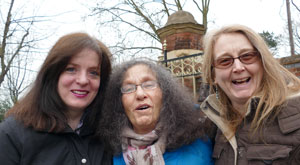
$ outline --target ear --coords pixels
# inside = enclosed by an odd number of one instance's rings
[[[218,84],[215,77],[213,80],[213,85],[217,85]]]

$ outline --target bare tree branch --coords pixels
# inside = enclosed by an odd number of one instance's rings
[[[11,0],[10,6],[8,12],[6,21],[4,29],[2,42],[1,45],[1,50],[0,54],[1,60],[1,66],[0,83],[0,87],[8,70],[6,65],[5,64],[5,53],[7,37],[10,37],[9,33],[9,29],[11,22],[11,14],[14,3],[14,0]]]
[[[93,12],[88,16],[97,16],[98,20],[99,20],[98,25],[100,25],[102,31],[108,29],[107,31],[110,32],[112,28],[114,31],[114,36],[118,36],[117,37],[116,41],[110,45],[114,45],[112,48],[115,56],[120,57],[126,54],[131,54],[142,53],[149,54],[144,51],[157,51],[159,55],[159,51],[156,50],[161,50],[160,38],[157,30],[163,27],[166,22],[168,17],[174,12],[183,9],[187,0],[169,0],[171,1],[163,0],[158,1],[148,0],[142,1],[132,0],[128,0],[118,1],[114,4],[110,3],[106,3],[107,1],[102,0],[98,0],[96,5],[90,9]],[[209,0],[203,1],[205,6],[206,18],[208,10]],[[200,3],[195,1],[194,3]],[[207,21],[207,18],[203,19]]]
[[[0,56],[0,85],[2,93],[10,94],[10,98],[4,98],[6,99],[10,99],[12,103],[17,101],[19,95],[28,87],[28,83],[33,72],[32,71],[31,66],[27,65],[30,61],[34,60],[36,55],[40,53],[41,48],[38,46],[38,42],[47,38],[51,35],[51,32],[39,33],[37,26],[34,25],[45,21],[51,17],[45,16],[38,16],[34,14],[30,15],[25,11],[23,7],[29,3],[26,2],[21,8],[17,8],[19,4],[15,4],[15,0],[9,0],[9,3],[1,4],[2,5],[6,5],[7,10],[0,10],[1,17],[0,22],[3,26],[1,27]],[[1,101],[2,101],[4,97],[0,97]]]
[[[193,0],[194,3],[198,9],[202,14],[202,21],[203,19],[202,23],[205,29],[207,29],[207,15],[209,11],[209,8],[210,0],[201,0],[202,7],[201,8],[196,0]]]
[[[291,2],[296,9],[300,12],[300,10],[297,5],[292,1],[294,0],[291,0]]]
[[[162,0],[162,3],[164,7],[166,13],[168,17],[170,16],[169,9],[168,8],[165,0]]]
[[[178,10],[182,10],[182,6],[180,0],[174,0],[175,3],[178,9]]]

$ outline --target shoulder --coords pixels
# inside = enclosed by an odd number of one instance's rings
[[[293,95],[289,96],[288,97],[286,102],[287,102],[286,106],[287,104],[287,107],[298,107],[296,108],[299,112],[300,110],[300,105],[299,107],[300,103],[300,92]]]
[[[10,117],[6,118],[3,122],[0,123],[0,128],[1,132],[16,132],[13,130],[16,130],[24,128],[22,124],[20,122],[16,121],[14,117]]]
[[[13,157],[19,153],[23,145],[24,139],[23,133],[24,131],[24,127],[12,117],[8,117],[10,118],[6,118],[3,122],[0,123],[0,158],[5,161],[9,159],[6,158],[6,156]]]
[[[165,162],[167,164],[198,164],[202,165],[211,164],[212,162],[211,156],[212,152],[212,145],[210,140],[205,141],[198,139],[192,143],[188,145],[183,146],[173,151],[167,152],[165,152],[163,156],[164,156]]]
[[[24,125],[20,122],[14,119],[16,118],[12,117],[9,117],[4,120],[4,121],[0,123],[0,132],[1,140],[6,141],[4,140],[9,140],[12,142],[21,143],[23,140],[25,132],[28,132],[29,130],[29,129],[24,127]]]
[[[116,165],[125,165],[125,160],[124,162],[123,156],[124,155],[120,154],[113,157],[113,164]]]
[[[300,129],[300,95],[299,93],[294,95],[288,97],[288,98],[285,105],[281,108],[283,108],[278,115],[278,121],[280,129],[284,134],[290,133],[292,132]]]

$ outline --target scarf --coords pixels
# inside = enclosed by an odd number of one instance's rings
[[[126,165],[164,165],[163,153],[165,152],[165,136],[158,137],[158,132],[160,131],[160,127],[154,130],[149,133],[141,135],[134,132],[131,128],[127,127],[126,126],[123,130],[121,135],[122,141],[123,158],[124,158]]]

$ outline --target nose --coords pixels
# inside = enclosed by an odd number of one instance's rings
[[[78,74],[76,80],[77,83],[81,85],[85,85],[88,84],[88,80],[89,81],[86,73],[82,72],[81,72],[79,73]]]
[[[137,87],[136,92],[136,96],[138,100],[142,100],[147,97],[146,93],[145,92],[140,85],[138,86]]]
[[[233,66],[233,72],[241,72],[245,70],[244,64],[238,59],[234,59]]]

